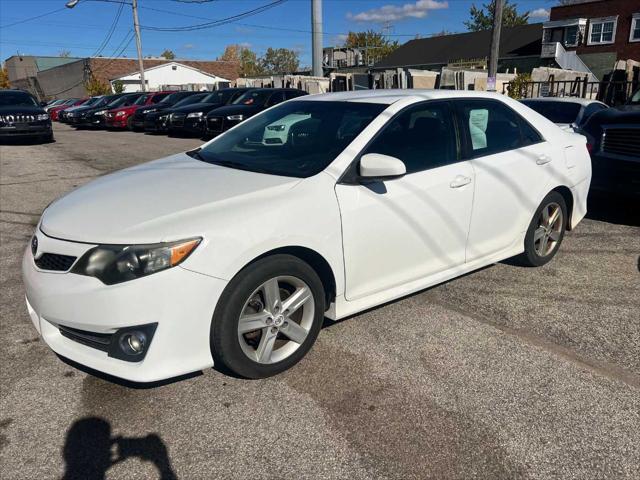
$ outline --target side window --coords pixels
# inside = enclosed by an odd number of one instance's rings
[[[498,101],[474,100],[461,100],[457,102],[461,121],[461,125],[466,137],[470,157],[479,157],[516,149],[542,140],[540,136],[525,120],[512,110]]]
[[[393,156],[401,160],[405,163],[407,174],[413,173],[454,163],[458,160],[456,136],[452,120],[451,110],[448,104],[443,102],[438,103],[428,102],[407,109],[392,120],[366,149],[363,153],[378,153]]]
[[[282,102],[285,100],[284,93],[285,92],[280,91],[272,94],[267,103],[268,106],[272,106]]]
[[[290,90],[285,93],[286,99],[290,99],[297,98],[297,97],[305,95],[305,93],[300,91],[292,90]]]

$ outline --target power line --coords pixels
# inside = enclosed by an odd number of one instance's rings
[[[6,28],[14,26],[20,24],[24,23],[44,17],[62,11],[66,9],[66,7],[62,7],[62,8],[57,9],[40,15],[28,18],[15,22],[8,24],[0,26],[0,28]]]
[[[288,0],[276,0],[268,4],[228,17],[204,23],[184,26],[174,27],[141,26],[142,29],[153,31],[163,31],[174,32],[199,30],[218,26],[237,21],[237,20],[258,14],[268,10],[283,3]]]
[[[105,38],[98,49],[92,56],[98,56],[106,47],[111,39],[118,23],[125,3],[120,3],[118,10],[110,28]]]

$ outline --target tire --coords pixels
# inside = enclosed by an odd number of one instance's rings
[[[229,283],[220,297],[213,316],[210,342],[215,365],[242,377],[255,379],[273,376],[290,368],[303,358],[313,345],[322,326],[325,308],[323,285],[318,275],[308,264],[291,255],[277,254],[259,260],[242,269]],[[270,307],[269,298],[276,299],[274,303],[280,305],[280,309]],[[291,303],[292,313],[287,317],[285,307]],[[291,340],[287,335],[297,338],[298,342]],[[304,303],[293,300],[305,298]],[[276,298],[273,292],[278,292]],[[299,303],[297,310],[294,306]]]
[[[524,244],[524,252],[516,258],[517,262],[523,266],[534,267],[542,266],[549,262],[556,254],[562,242],[566,229],[568,217],[566,203],[562,195],[552,190],[544,199],[536,211],[526,232]],[[550,217],[555,216],[556,208],[560,213],[560,217],[549,225]]]

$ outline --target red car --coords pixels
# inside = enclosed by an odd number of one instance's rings
[[[68,108],[81,105],[86,102],[88,98],[79,99],[75,98],[76,99],[70,99],[56,106],[50,108],[48,112],[52,121],[57,121],[59,112]]]
[[[162,91],[160,92],[151,92],[141,95],[133,104],[109,110],[106,114],[105,119],[106,127],[112,129],[123,129],[127,128],[133,131],[133,115],[137,109],[141,107],[158,103],[169,94],[174,93],[174,91]]]

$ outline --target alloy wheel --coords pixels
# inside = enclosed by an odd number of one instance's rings
[[[538,225],[534,233],[534,247],[537,255],[541,257],[545,257],[551,254],[557,246],[562,234],[564,223],[562,210],[559,204],[553,202],[546,205],[540,213],[537,224]]]
[[[242,349],[246,356],[259,364],[270,364],[280,362],[294,353],[305,341],[313,324],[315,305],[313,294],[309,286],[301,279],[291,276],[279,276],[268,280],[258,287],[249,297],[242,309],[238,323],[238,338]]]

